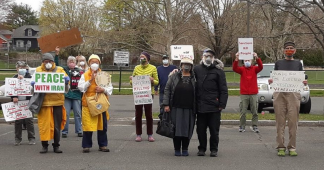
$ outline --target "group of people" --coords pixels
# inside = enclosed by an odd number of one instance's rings
[[[165,113],[170,113],[172,122],[175,126],[175,136],[173,140],[175,156],[189,156],[188,147],[196,125],[199,143],[197,156],[204,156],[207,149],[207,128],[209,128],[210,136],[210,157],[217,157],[221,116],[221,112],[226,107],[228,96],[227,84],[222,62],[216,58],[214,51],[208,49],[203,52],[200,63],[194,67],[193,59],[185,57],[181,59],[179,69],[175,66],[170,64],[170,58],[166,55],[162,56],[162,65],[157,68],[149,63],[151,56],[146,52],[142,52],[139,58],[140,64],[136,66],[130,79],[131,84],[133,76],[149,75],[152,89],[152,98],[159,93],[160,117]],[[53,148],[55,153],[63,153],[59,148],[61,129],[63,138],[67,138],[70,112],[73,107],[75,126],[75,132],[78,137],[83,137],[82,142],[83,152],[88,153],[92,147],[92,133],[97,130],[99,151],[108,152],[107,127],[109,116],[108,110],[96,116],[91,115],[91,111],[88,106],[87,97],[93,96],[102,93],[107,97],[112,94],[113,88],[111,84],[104,88],[97,85],[95,79],[100,69],[101,59],[96,55],[91,55],[87,62],[84,56],[68,57],[66,67],[59,67],[59,50],[57,46],[55,58],[49,53],[43,54],[42,65],[36,68],[36,72],[49,72],[64,73],[65,77],[66,93],[34,93],[28,105],[32,113],[38,114],[38,120],[40,139],[43,147],[40,153],[46,153],[48,149],[48,141],[54,138]],[[246,114],[249,106],[253,115],[252,120],[252,130],[259,134],[257,109],[258,103],[257,95],[258,91],[257,74],[264,68],[261,59],[254,53],[257,66],[253,66],[253,60],[244,60],[243,66],[239,66],[239,53],[237,53],[232,70],[241,75],[240,86],[240,92],[241,96],[240,109],[241,114],[239,132],[244,132],[246,124]],[[296,136],[300,99],[300,93],[274,92],[274,108],[276,112],[278,156],[285,156],[284,133],[286,119],[288,120],[289,132],[289,141],[288,148],[290,156],[297,156],[296,147]],[[147,126],[148,142],[154,142],[153,131],[152,103],[142,105],[135,105],[136,142],[142,142],[142,117],[144,108]],[[285,59],[277,61],[275,65],[275,70],[283,70],[302,71],[302,64],[297,60],[293,60],[293,55],[296,51],[294,42],[288,42],[284,44]],[[20,61],[16,64],[18,74],[14,76],[18,78],[31,78],[27,63]],[[26,120],[29,144],[35,144],[34,126],[31,118]],[[21,141],[22,120],[17,120],[15,124],[15,145],[19,145]],[[70,89],[71,74],[76,71],[81,74],[78,84],[77,89]],[[14,103],[20,100],[29,100],[29,97],[12,97]],[[35,86],[33,80],[30,85]],[[270,78],[269,83],[274,82]],[[308,84],[306,79],[303,83]]]

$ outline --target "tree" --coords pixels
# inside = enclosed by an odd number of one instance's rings
[[[25,4],[19,4],[13,3],[15,4],[10,5],[10,11],[6,18],[6,24],[12,28],[13,29],[15,29],[24,25],[38,25],[38,21],[36,12],[32,10],[32,9],[29,5]]]
[[[13,0],[0,0],[0,5],[1,3],[0,8],[0,22],[6,21],[5,20],[5,19],[10,9],[10,6]]]

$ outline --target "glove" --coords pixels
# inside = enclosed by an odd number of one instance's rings
[[[64,78],[65,82],[65,84],[68,84],[70,80],[69,76],[65,76]]]
[[[31,86],[34,86],[35,82],[36,81],[32,81],[30,82]]]

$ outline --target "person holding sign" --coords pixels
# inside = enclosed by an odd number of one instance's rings
[[[225,74],[223,70],[223,63],[219,60],[215,58],[215,52],[209,49],[204,51],[201,63],[193,68],[194,70],[197,83],[196,83],[197,119],[197,131],[199,143],[197,156],[204,156],[207,149],[207,127],[209,127],[210,135],[210,157],[217,157],[219,138],[219,134],[221,115],[221,111],[226,107],[228,96],[228,91]]]
[[[153,135],[153,125],[152,108],[152,104],[145,104],[143,105],[135,105],[135,114],[136,128],[136,132],[137,136],[135,140],[137,142],[141,142],[142,140],[141,133],[142,135],[142,122],[143,108],[144,106],[147,126],[148,141],[150,142],[154,142],[155,141],[152,135]],[[132,76],[130,76],[130,83],[132,86],[132,80],[133,76],[144,75],[149,75],[150,77],[152,94],[152,98],[153,98],[154,92],[154,86],[158,85],[159,81],[156,67],[150,64],[149,63],[150,59],[150,55],[146,52],[142,52],[140,56],[140,65],[137,65],[134,70]]]
[[[25,121],[28,134],[28,138],[30,146],[35,144],[35,133],[34,129],[33,118],[25,118],[27,119],[23,119],[17,120],[15,122],[15,141],[14,145],[16,146],[20,145],[20,144],[22,140],[22,125]],[[22,79],[25,78],[31,78],[31,76],[28,71],[28,67],[29,68],[26,62],[24,61],[18,61],[16,64],[16,69],[18,73],[19,74],[14,75],[14,78]],[[28,96],[11,96],[13,102],[17,105],[18,101],[28,100],[32,97]]]
[[[82,95],[79,89],[78,88],[78,83],[81,77],[80,69],[76,67],[76,58],[72,56],[69,56],[67,60],[67,66],[63,67],[65,72],[70,78],[71,82],[69,91],[65,95],[65,99],[64,104],[66,111],[66,123],[64,128],[62,131],[62,138],[67,138],[68,131],[69,125],[69,121],[71,108],[73,108],[75,129],[75,133],[76,133],[78,137],[82,137],[81,116],[81,99]],[[58,55],[55,56],[55,61],[58,61]],[[57,48],[56,51],[59,51],[59,48]]]
[[[28,104],[30,110],[35,114],[33,103],[39,104],[40,109],[38,113],[38,122],[40,138],[43,147],[40,153],[48,153],[48,141],[54,138],[54,142],[52,145],[55,153],[62,153],[59,147],[61,129],[63,129],[66,121],[66,112],[64,106],[64,93],[57,93],[53,92],[49,93],[44,90],[43,94],[44,94],[43,98],[38,97],[34,100],[35,93]],[[42,65],[36,68],[35,76],[32,78],[36,81],[32,81],[31,84],[34,87],[33,90],[37,90],[36,87],[37,83],[43,83],[52,82],[56,81],[65,83],[65,93],[69,88],[69,78],[62,67],[57,66],[54,62],[54,57],[49,53],[44,53],[42,59]],[[44,74],[38,74],[36,73],[63,73],[64,77],[59,77],[59,75],[51,77],[51,74],[46,78],[39,75],[46,75]],[[39,100],[42,102],[37,102]],[[40,91],[39,94],[42,94]],[[55,85],[55,83],[52,84]]]
[[[240,82],[240,91],[241,97],[240,95],[241,100],[240,105],[240,112],[241,110],[240,121],[239,132],[243,132],[245,131],[246,119],[246,113],[249,105],[252,115],[252,127],[251,127],[254,132],[259,133],[259,130],[257,126],[258,124],[258,115],[257,111],[258,103],[257,93],[258,95],[257,74],[263,69],[263,65],[261,60],[257,55],[256,53],[252,53],[255,58],[258,65],[259,66],[253,66],[252,64],[252,60],[244,60],[244,66],[240,67],[239,66],[238,64],[239,60],[239,53],[236,53],[236,57],[234,62],[233,63],[233,71],[241,75]]]
[[[109,87],[102,87],[97,84],[96,79],[98,75],[101,71],[99,68],[101,61],[98,55],[92,54],[89,58],[88,62],[91,68],[82,75],[78,85],[79,90],[84,93],[82,100],[82,121],[83,137],[82,141],[83,153],[89,153],[92,146],[92,135],[94,131],[97,131],[97,140],[98,138],[99,151],[106,152],[111,151],[107,148],[108,144],[107,131],[107,126],[109,118],[108,110],[101,113],[95,116],[91,114],[92,110],[89,109],[89,103],[87,102],[87,98],[97,95],[100,93],[105,94],[104,97],[108,99],[108,95],[112,95],[113,87],[110,82]],[[107,101],[107,105],[109,104]]]
[[[188,148],[193,132],[196,118],[195,107],[195,79],[193,69],[193,61],[189,58],[186,57],[181,59],[180,66],[181,70],[175,73],[170,76],[165,87],[163,100],[164,112],[171,112],[171,120],[175,127],[175,138],[174,136],[173,141],[175,152],[175,156],[189,156]],[[182,152],[180,152],[182,144]]]
[[[284,133],[286,124],[286,120],[288,120],[289,134],[289,142],[287,147],[290,156],[297,156],[296,147],[296,139],[298,124],[301,97],[300,93],[296,92],[273,92],[273,104],[276,117],[276,121],[277,135],[276,140],[277,142],[278,156],[285,156],[286,147],[284,143]],[[297,71],[303,71],[302,63],[298,60],[294,60],[294,54],[296,53],[295,42],[284,42],[284,50],[285,58],[282,60],[278,60],[275,64],[274,70]],[[269,79],[269,84],[273,83],[273,79]],[[300,83],[307,84],[307,79]]]

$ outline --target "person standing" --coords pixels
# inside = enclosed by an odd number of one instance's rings
[[[83,73],[87,71],[89,68],[88,63],[87,65],[86,58],[83,56],[81,55],[76,57],[77,63],[76,67],[77,67],[83,71]]]
[[[142,136],[141,138],[142,132],[142,122],[143,108],[144,106],[145,112],[146,121],[147,129],[148,141],[150,142],[154,142],[155,140],[153,137],[153,125],[152,108],[152,104],[146,104],[142,105],[135,105],[135,112],[136,132],[137,136],[135,140],[137,142],[141,142],[142,140]],[[149,63],[150,59],[150,55],[146,52],[142,52],[140,56],[140,65],[137,65],[134,70],[132,76],[130,76],[130,84],[132,84],[132,78],[133,76],[144,75],[149,75],[150,77],[152,93],[152,99],[154,96],[154,86],[158,85],[159,81],[156,67],[150,64]]]
[[[276,139],[277,143],[278,156],[285,156],[286,147],[284,143],[284,133],[286,124],[286,120],[288,120],[289,134],[289,142],[287,146],[290,156],[297,156],[296,147],[296,139],[298,124],[301,97],[300,93],[296,92],[273,92],[273,104],[276,117],[276,121],[277,135]],[[296,52],[295,43],[290,41],[284,43],[284,50],[285,58],[282,60],[278,60],[275,64],[274,70],[297,71],[303,71],[302,63],[298,60],[293,59]],[[307,86],[307,79],[302,82]],[[274,81],[271,79],[268,80],[270,84]]]
[[[22,125],[24,121],[26,124],[27,131],[28,135],[29,145],[33,145],[36,144],[35,141],[35,133],[34,129],[33,118],[26,118],[24,119],[16,120],[15,123],[15,141],[14,145],[17,146],[21,144],[22,138]],[[14,78],[22,79],[25,78],[31,78],[31,76],[29,72],[28,71],[29,68],[27,63],[24,61],[18,61],[16,64],[16,69],[18,73],[19,74],[14,75],[13,79]],[[30,100],[31,97],[29,96],[11,96],[12,100],[14,103],[18,103],[18,101]]]
[[[233,71],[241,75],[240,82],[240,92],[241,96],[240,109],[241,114],[240,117],[240,121],[239,132],[245,132],[246,120],[246,115],[248,107],[249,106],[250,106],[250,110],[252,114],[252,126],[251,128],[254,132],[259,133],[258,124],[258,115],[257,111],[258,103],[257,93],[258,95],[257,74],[263,69],[263,65],[261,59],[256,55],[258,54],[254,53],[253,54],[258,65],[259,66],[253,66],[252,64],[252,60],[244,60],[244,66],[240,67],[239,66],[238,64],[239,60],[239,53],[236,53],[236,57],[234,62],[233,63]]]
[[[221,111],[226,107],[228,96],[228,91],[225,74],[223,70],[223,63],[219,60],[215,58],[215,52],[211,50],[205,50],[202,57],[200,64],[194,67],[194,70],[197,83],[196,84],[196,92],[197,114],[197,131],[199,143],[197,156],[205,156],[205,152],[207,148],[207,135],[206,131],[208,126],[210,133],[210,157],[217,157],[219,138],[219,134],[221,115]]]
[[[163,101],[164,91],[166,84],[168,80],[168,77],[170,73],[171,72],[175,69],[177,69],[177,67],[173,65],[170,64],[170,61],[168,55],[163,55],[162,58],[162,65],[157,67],[157,71],[158,75],[159,83],[156,87],[155,85],[155,94],[156,96],[159,92],[159,99],[160,111],[160,115],[164,114],[163,113],[163,109],[162,105]]]
[[[175,156],[189,156],[188,147],[193,133],[195,122],[196,113],[195,112],[195,82],[196,82],[193,71],[193,61],[189,58],[182,58],[180,64],[181,70],[171,75],[166,84],[163,99],[164,113],[171,112],[171,120],[175,127],[175,136],[173,139],[174,148],[175,152]],[[180,151],[182,146],[182,152]]]

